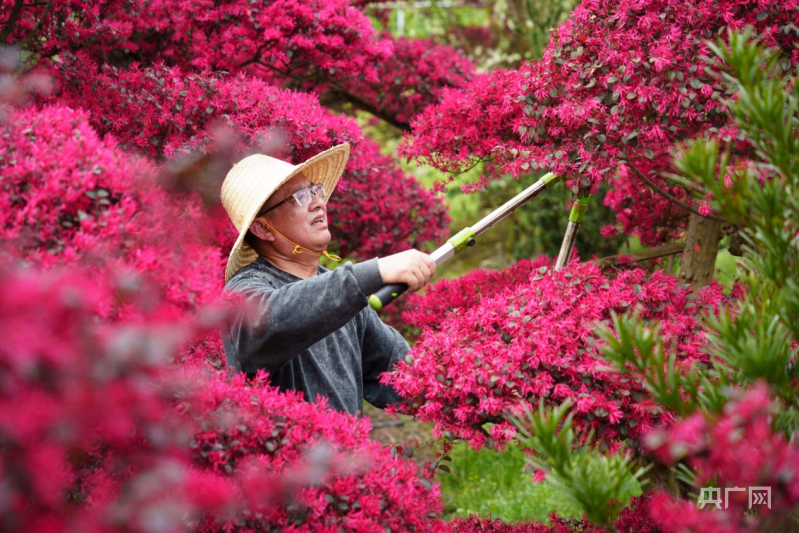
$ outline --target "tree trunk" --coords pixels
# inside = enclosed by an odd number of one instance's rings
[[[682,257],[682,264],[680,278],[685,282],[696,288],[707,285],[714,275],[716,258],[718,253],[722,227],[720,223],[691,213],[689,220],[689,224],[685,239],[684,251]]]
[[[684,249],[684,242],[673,242],[658,246],[616,255],[599,258],[592,261],[602,268],[622,264],[626,258],[635,262],[639,262],[666,257],[672,258],[674,255],[683,253]],[[666,272],[672,272],[670,265],[666,267]]]

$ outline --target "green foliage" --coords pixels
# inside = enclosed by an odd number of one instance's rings
[[[509,446],[503,453],[487,448],[477,451],[463,443],[458,443],[449,454],[453,460],[449,463],[450,473],[441,473],[438,478],[442,485],[442,492],[449,517],[461,516],[466,518],[470,513],[502,519],[505,523],[534,519],[545,523],[550,513],[555,509],[560,517],[579,518],[580,510],[570,502],[556,489],[548,485],[531,482],[531,474],[527,466],[527,454],[518,446]]]
[[[709,321],[711,336],[710,352],[718,361],[719,373],[732,382],[747,384],[758,379],[765,380],[782,403],[781,429],[790,437],[796,432],[796,424],[784,424],[797,418],[799,395],[794,384],[799,375],[797,342],[799,338],[799,88],[796,76],[785,76],[791,64],[773,51],[766,49],[751,40],[751,31],[731,35],[728,47],[719,40],[712,48],[731,68],[731,72],[722,74],[724,81],[738,93],[731,107],[738,127],[754,148],[755,156],[751,165],[723,165],[725,159],[734,157],[731,146],[724,150],[718,170],[713,174],[699,158],[703,153],[712,155],[723,151],[716,140],[697,140],[685,150],[678,167],[687,178],[696,180],[713,192],[722,215],[742,226],[747,253],[743,264],[748,293],[735,309]],[[724,189],[725,183],[731,183],[732,194]]]
[[[739,275],[738,258],[730,253],[727,248],[729,240],[726,238],[721,241],[720,248],[716,258],[715,270],[716,272],[714,278],[725,286],[728,293],[738,279]]]
[[[696,368],[683,369],[676,363],[676,353],[666,354],[658,326],[644,324],[637,312],[621,317],[612,312],[612,327],[602,325],[598,326],[600,337],[605,343],[601,350],[604,356],[623,372],[632,367],[636,376],[642,379],[644,386],[656,402],[677,413],[683,415],[694,411],[697,405],[699,392],[699,376]]]
[[[641,479],[650,467],[635,468],[631,453],[604,455],[592,446],[576,446],[571,414],[566,415],[572,404],[568,401],[555,408],[545,408],[542,398],[537,412],[531,410],[524,419],[515,418],[511,419],[519,430],[518,439],[523,446],[536,452],[531,461],[535,467],[548,472],[546,484],[557,489],[584,514],[589,521],[602,526],[611,526],[631,497],[640,494],[640,486],[646,481]]]

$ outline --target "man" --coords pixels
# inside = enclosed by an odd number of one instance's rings
[[[301,390],[307,399],[315,402],[321,396],[326,397],[333,408],[353,414],[363,410],[363,399],[380,408],[401,400],[392,388],[380,384],[377,377],[406,355],[409,346],[396,330],[384,324],[367,304],[368,297],[386,283],[406,283],[413,292],[427,284],[435,270],[435,263],[427,254],[413,250],[356,264],[347,263],[331,271],[318,265],[321,255],[341,261],[326,250],[331,239],[325,205],[340,178],[349,155],[349,145],[343,144],[332,148],[297,166],[260,154],[250,156],[237,163],[228,174],[222,188],[223,205],[240,234],[230,254],[226,271],[226,291],[242,293],[255,307],[255,319],[243,311],[223,334],[227,365],[251,375],[262,369],[270,372],[270,382],[283,390]]]

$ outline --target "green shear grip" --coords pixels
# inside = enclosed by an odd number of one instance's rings
[[[402,294],[408,290],[408,285],[401,283],[383,285],[375,293],[370,296],[368,300],[370,307],[376,311],[380,311]]]
[[[579,198],[573,205],[569,217],[569,222],[582,223],[583,220],[588,207],[590,197],[583,198]]]
[[[456,254],[461,252],[465,248],[470,245],[470,239],[473,243],[476,236],[474,230],[470,227],[466,227],[446,241],[453,246]]]
[[[546,189],[549,189],[559,182],[561,181],[561,177],[558,176],[551,172],[549,172],[540,178],[540,181],[544,182]]]
[[[368,302],[369,302],[370,307],[376,311],[378,311],[382,310],[383,306],[382,302],[378,296],[374,294],[372,294],[369,298]]]

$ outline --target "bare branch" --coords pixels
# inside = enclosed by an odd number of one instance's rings
[[[729,222],[724,219],[713,214],[703,215],[696,209],[686,204],[656,184],[650,179],[642,173],[634,166],[630,162],[626,162],[627,166],[631,169],[636,176],[648,185],[657,193],[673,203],[678,205],[684,209],[698,216],[712,220],[724,224],[729,224]]]
[[[365,111],[382,120],[394,126],[399,129],[404,131],[409,129],[409,124],[398,120],[395,116],[387,113],[381,110],[372,104],[349,92],[344,90],[338,89],[333,95],[351,104],[358,109]]]
[[[692,191],[704,196],[709,191],[704,190],[700,187],[694,184],[683,183],[668,175],[669,174],[662,173],[660,176],[671,183],[684,187],[688,188]]]
[[[48,16],[53,6],[55,0],[49,0],[47,3],[42,15],[37,22],[36,26],[32,29],[21,43],[21,47],[25,48],[36,34],[39,32],[44,21]]]
[[[621,254],[599,258],[592,261],[601,267],[620,265],[626,257],[636,262],[645,261],[679,254],[684,251],[684,242],[674,242],[659,246],[636,251],[625,254]]]
[[[23,6],[23,0],[16,0],[8,19],[2,30],[0,33],[0,45],[5,46],[9,37],[13,31]]]

